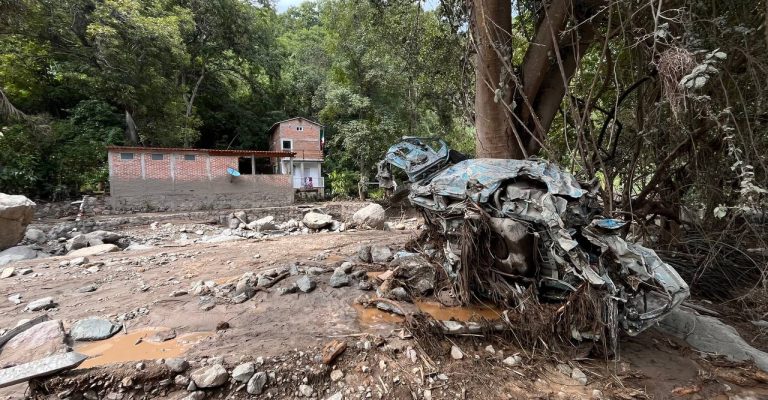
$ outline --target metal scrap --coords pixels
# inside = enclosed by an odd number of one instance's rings
[[[407,137],[390,148],[379,167],[379,177],[383,188],[395,187],[391,165],[403,170],[410,184],[409,201],[423,211],[427,225],[444,240],[442,266],[453,282],[456,297],[465,304],[479,297],[490,299],[500,306],[521,312],[542,304],[563,302],[576,308],[575,295],[586,298],[578,307],[596,314],[583,317],[580,323],[572,319],[557,317],[573,326],[565,327],[575,339],[602,338],[601,325],[614,340],[618,330],[634,335],[648,328],[682,303],[689,295],[689,288],[674,269],[659,258],[654,251],[623,239],[622,230],[627,221],[601,217],[600,204],[592,189],[582,187],[574,176],[545,160],[465,159],[454,156],[442,140]]]

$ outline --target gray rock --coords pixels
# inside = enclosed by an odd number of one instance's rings
[[[458,360],[463,358],[464,356],[463,352],[456,346],[454,344],[451,348],[450,354],[452,358]]]
[[[519,365],[522,361],[522,357],[518,355],[514,355],[504,359],[502,362],[506,365],[509,366],[515,366]],[[496,351],[491,351],[492,354]],[[490,350],[493,350],[492,346]]]
[[[116,244],[125,236],[118,233],[100,230],[98,230],[85,234],[88,241],[91,246],[106,243]]]
[[[26,246],[15,246],[0,252],[0,266],[8,264],[12,262],[24,260],[37,258],[40,253],[36,250]]]
[[[316,288],[316,282],[309,276],[306,275],[299,278],[296,282],[296,284],[299,290],[305,293],[309,293]]]
[[[371,251],[371,246],[369,245],[363,245],[358,248],[357,252],[357,256],[359,260],[365,263],[370,263],[372,262]]]
[[[87,247],[89,243],[88,239],[84,234],[79,234],[66,241],[65,248],[68,252],[71,251],[76,250]]]
[[[343,378],[344,375],[342,371],[338,369],[334,369],[336,370],[331,371],[330,376],[331,380],[334,382],[338,381]]]
[[[186,371],[189,367],[189,363],[185,359],[181,358],[170,358],[164,360],[165,365],[174,373],[182,373]]]
[[[314,392],[313,388],[307,385],[302,384],[302,385],[299,386],[299,391],[304,397],[308,397],[312,396],[313,392]]]
[[[339,268],[340,269],[346,274],[347,274],[351,273],[354,265],[352,262],[347,261],[342,263]]]
[[[88,285],[77,289],[78,294],[79,293],[85,293],[92,292],[97,290],[97,287],[94,285]]]
[[[307,269],[307,273],[311,275],[320,275],[324,273],[325,273],[325,269],[320,267],[311,267]]]
[[[331,215],[319,213],[320,212],[311,211],[304,215],[302,221],[305,226],[311,229],[320,229],[325,227],[331,224],[333,220]]]
[[[343,269],[337,268],[332,275],[330,279],[329,283],[331,287],[336,288],[349,285],[349,276],[345,273]]]
[[[247,226],[249,229],[257,231],[268,230],[275,230],[276,228],[274,221],[274,216],[267,216],[251,222]]]
[[[204,367],[192,372],[191,377],[192,380],[198,388],[211,388],[220,386],[224,384],[228,381],[229,375],[224,367],[219,364],[215,364],[209,367]]]
[[[371,258],[372,262],[382,264],[387,264],[392,257],[392,253],[388,246],[372,246],[371,249]]]
[[[5,279],[14,276],[15,272],[15,268],[11,267],[5,267],[0,274],[0,279]]]
[[[725,324],[716,318],[697,314],[692,310],[681,307],[671,311],[658,325],[660,330],[684,340],[693,347],[703,352],[721,355],[732,361],[744,361],[753,360],[761,370],[768,372],[768,354],[751,346],[739,336],[738,332],[732,327]]]
[[[101,244],[99,245],[81,248],[70,252],[66,255],[77,257],[82,256],[93,256],[100,255],[112,252],[120,251],[119,247],[113,244]]]
[[[373,203],[353,213],[352,221],[359,226],[366,226],[375,229],[382,229],[386,220],[386,216],[384,208],[381,205]]]
[[[359,281],[358,284],[358,289],[361,290],[365,291],[369,291],[373,289],[373,285],[370,281],[366,280],[362,281]]]
[[[235,381],[239,382],[244,383],[248,382],[255,373],[255,364],[252,362],[246,362],[235,367],[232,372],[232,377]]]
[[[284,295],[294,293],[298,291],[298,286],[295,284],[285,287],[278,288],[277,291],[278,295]]]
[[[33,270],[30,268],[21,268],[17,270],[17,274],[21,276],[26,275],[33,273]]]
[[[56,353],[66,351],[68,347],[65,342],[66,336],[61,321],[57,320],[46,321],[41,322],[16,335],[3,345],[2,352],[2,358],[0,358],[0,368],[5,368],[16,365],[27,363],[41,358],[50,356]]]
[[[404,288],[400,287],[397,287],[390,290],[386,297],[390,298],[394,300],[409,302],[411,299],[410,295],[408,293]]]
[[[193,392],[181,399],[184,400],[203,400],[207,397],[207,393],[202,391],[191,391]],[[194,382],[190,382],[190,385],[194,385]]]
[[[47,240],[47,236],[42,230],[34,228],[28,228],[25,234],[24,238],[30,242],[33,242],[39,244],[45,243]]]
[[[324,400],[343,400],[343,393],[340,391],[335,393],[329,397],[328,397]]]
[[[8,300],[13,303],[17,305],[21,303],[22,303],[22,296],[19,292],[8,297]]]
[[[187,377],[183,375],[176,375],[174,379],[174,384],[177,386],[181,387],[185,387],[189,385],[190,379]]]
[[[36,311],[43,310],[55,307],[57,305],[52,297],[45,297],[31,302],[27,305],[26,310],[31,311]]]
[[[262,393],[263,389],[267,382],[267,374],[264,372],[257,372],[248,380],[246,388],[247,393],[254,395],[258,395]]]
[[[190,379],[186,389],[188,391],[193,392],[197,390],[197,387],[194,381]]]
[[[588,381],[586,376],[585,373],[578,368],[573,368],[572,372],[571,373],[571,378],[578,382],[580,385],[585,386],[587,385]]]
[[[24,236],[26,227],[32,220],[36,204],[24,196],[18,195],[11,195],[0,193],[0,250],[4,250],[17,244]]]
[[[242,294],[237,295],[231,299],[231,302],[234,304],[240,304],[248,300],[249,299],[247,295],[244,293],[240,293]]]
[[[94,318],[90,318],[88,319],[80,320],[74,323],[70,331],[70,337],[76,341],[94,341],[107,339],[117,333],[122,329],[122,325],[114,324],[110,321],[104,319]]]
[[[71,266],[78,266],[83,265],[89,263],[89,259],[86,257],[78,257],[71,259],[68,264]]]

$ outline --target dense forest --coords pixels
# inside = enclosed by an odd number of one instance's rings
[[[136,144],[150,146],[265,149],[267,129],[275,122],[298,115],[326,124],[328,165],[337,193],[355,191],[361,170],[367,176],[388,145],[402,135],[439,135],[448,137],[455,146],[472,151],[471,127],[462,113],[462,79],[465,69],[464,36],[441,19],[437,11],[426,11],[416,2],[382,3],[348,0],[306,2],[279,15],[269,1],[217,0],[161,0],[96,1],[0,0],[0,88],[4,110],[0,137],[0,191],[45,198],[67,198],[83,190],[93,190],[106,179],[104,146],[111,144]]]
[[[722,225],[728,218],[762,219],[768,173],[766,121],[768,62],[765,1],[649,1],[559,0],[542,1],[442,0],[431,10],[420,0],[322,0],[305,2],[280,14],[269,0],[0,0],[0,190],[42,198],[66,198],[105,182],[104,145],[126,143],[153,146],[265,148],[265,133],[272,123],[293,116],[309,117],[326,125],[327,172],[335,194],[355,194],[358,179],[372,179],[377,161],[391,142],[404,135],[440,136],[460,151],[483,157],[521,158],[535,155],[559,162],[585,182],[596,182],[608,213],[649,219],[660,217],[670,233],[695,218]]]

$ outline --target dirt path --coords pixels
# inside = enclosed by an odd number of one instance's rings
[[[370,392],[374,398],[595,398],[670,398],[682,388],[691,392],[682,398],[754,399],[768,398],[768,388],[752,385],[740,386],[722,379],[721,367],[714,367],[685,345],[654,331],[622,340],[619,361],[582,359],[577,363],[529,354],[496,337],[461,337],[443,341],[445,352],[431,355],[420,350],[416,362],[411,358],[419,346],[411,339],[398,338],[402,324],[387,314],[361,313],[352,304],[362,292],[354,287],[331,288],[328,283],[329,273],[317,276],[318,287],[312,292],[280,295],[277,289],[299,278],[291,275],[283,282],[240,304],[218,301],[213,309],[203,311],[200,297],[190,292],[195,281],[234,282],[246,272],[257,272],[294,264],[306,268],[317,266],[329,271],[354,255],[361,244],[401,246],[414,236],[415,231],[359,231],[290,236],[258,241],[249,240],[130,251],[90,257],[90,265],[103,263],[95,273],[82,267],[58,266],[68,256],[15,263],[16,268],[32,267],[34,273],[0,280],[0,327],[12,327],[20,320],[44,313],[23,311],[26,303],[50,295],[60,305],[49,316],[63,321],[66,328],[79,319],[90,317],[116,318],[135,311],[136,316],[124,322],[129,335],[117,334],[113,343],[77,344],[76,349],[94,354],[109,352],[116,361],[163,358],[180,354],[194,363],[216,355],[230,367],[262,356],[278,378],[271,394],[278,398],[294,398],[301,383],[293,378],[305,374],[319,391],[314,397],[324,398],[339,390],[348,398],[366,398]],[[346,341],[350,346],[334,367],[344,371],[344,380],[333,383],[328,377],[329,369],[312,372],[312,357],[323,345],[336,338]],[[583,387],[554,368],[559,363],[580,365],[586,372],[590,384]],[[512,368],[502,362],[503,355],[486,351],[489,344],[507,354],[523,353],[523,364]],[[88,371],[128,375],[136,360],[111,367],[98,367]],[[148,343],[148,337],[168,328],[176,331],[177,338],[160,344]],[[24,384],[0,390],[0,398],[20,398],[24,394]],[[188,394],[181,388],[156,393],[153,397],[181,398]],[[452,343],[460,346],[466,357],[454,361],[448,354]],[[25,302],[17,306],[4,298],[20,292]],[[127,228],[135,236],[151,234],[145,226]],[[77,290],[90,284],[98,287],[95,291],[82,293]],[[232,386],[230,395],[240,399],[246,395]],[[171,298],[173,291],[189,291]],[[216,330],[225,321],[230,328]],[[83,378],[76,371],[71,376]]]

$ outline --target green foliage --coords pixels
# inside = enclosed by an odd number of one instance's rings
[[[414,2],[378,2],[343,0],[309,1],[278,15],[269,1],[221,0],[15,0],[9,3],[0,1],[0,88],[11,104],[30,117],[26,122],[3,120],[0,130],[0,190],[45,197],[76,195],[78,190],[93,190],[107,179],[104,145],[120,141],[129,121],[134,121],[139,145],[267,149],[267,131],[274,122],[300,115],[326,124],[326,171],[357,172],[353,184],[345,183],[343,193],[355,193],[358,181],[371,179],[376,162],[398,137],[406,135],[444,136],[463,151],[471,150],[472,133],[460,110],[463,101],[461,66],[465,38],[443,22],[437,13],[424,11]]]
[[[359,179],[358,175],[351,171],[347,170],[334,170],[328,174],[328,179],[330,183],[333,196],[341,196],[343,197],[353,195],[357,189],[357,183]]]

